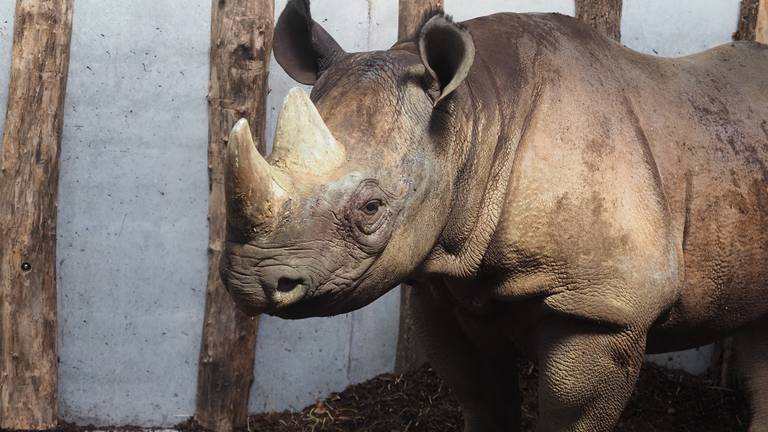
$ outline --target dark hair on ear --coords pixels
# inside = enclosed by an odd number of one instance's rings
[[[418,38],[419,35],[424,26],[434,17],[439,16],[444,18],[453,23],[453,19],[451,15],[446,14],[442,7],[438,6],[433,6],[435,7],[430,8],[427,12],[422,15],[422,19],[418,26],[419,32],[417,32],[416,37]]]
[[[454,25],[461,30],[467,30],[467,27],[463,23],[455,21],[452,15],[448,14],[441,9],[437,8],[425,16],[423,21],[420,26],[421,30],[433,17],[439,17],[445,20],[449,23]]]
[[[289,0],[286,6],[277,21],[274,33],[273,44],[273,52],[277,61],[291,77],[301,83],[311,85],[315,83],[320,75],[346,54],[336,41],[317,23],[312,19],[309,0]]]

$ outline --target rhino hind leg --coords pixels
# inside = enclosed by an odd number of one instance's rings
[[[735,336],[735,353],[738,372],[743,388],[746,390],[752,413],[750,432],[768,432],[768,316],[760,321],[742,330]]]
[[[454,317],[451,309],[442,304],[440,299],[433,295],[428,287],[418,286],[410,291],[412,298],[410,304],[418,339],[431,365],[451,389],[461,406],[465,425],[464,432],[512,432],[520,430],[520,405],[518,379],[515,358],[507,353],[500,353],[489,355],[482,353],[466,335]]]

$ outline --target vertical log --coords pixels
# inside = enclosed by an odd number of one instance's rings
[[[752,41],[756,40],[756,35],[759,11],[761,0],[742,0],[741,3],[740,16],[737,29],[733,36],[734,40],[743,40]]]
[[[265,152],[266,97],[268,92],[268,67],[271,53],[274,15],[274,0],[212,0],[212,11],[209,96],[209,269],[202,343],[198,378],[196,420],[204,427],[219,432],[226,432],[245,426],[247,420],[249,392],[252,383],[258,319],[248,317],[237,310],[220,280],[218,267],[225,235],[224,167],[228,134],[235,122],[242,117],[248,119],[260,151]]]
[[[400,373],[415,369],[425,362],[426,358],[415,340],[415,334],[412,317],[410,313],[410,299],[409,292],[413,288],[404,284],[401,288],[401,294],[400,315],[395,370]],[[399,9],[398,41],[416,40],[422,25],[428,18],[443,10],[443,0],[399,0]]]
[[[422,25],[432,16],[443,10],[443,0],[399,0],[399,13],[398,36],[398,41],[414,40],[417,38]]]
[[[46,429],[54,426],[57,420],[57,337],[56,250],[56,220],[60,146],[69,58],[73,7],[73,0],[17,0],[13,41],[10,85],[0,161],[0,429]]]
[[[609,37],[617,41],[621,41],[622,0],[576,0],[576,17],[588,23],[595,29]]]
[[[755,41],[765,44],[768,44],[768,0],[761,0],[758,9],[758,14],[757,19]]]

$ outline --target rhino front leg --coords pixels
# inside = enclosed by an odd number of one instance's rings
[[[508,353],[501,351],[491,354],[481,352],[473,341],[468,338],[456,319],[452,308],[448,305],[427,286],[421,285],[411,289],[411,306],[419,341],[424,349],[430,363],[451,389],[461,405],[465,425],[464,432],[512,432],[520,430],[520,405],[518,379],[515,359]]]
[[[744,329],[735,336],[735,353],[737,361],[737,368],[750,403],[751,417],[750,432],[768,432],[768,317],[758,323]]]
[[[614,331],[603,327],[565,318],[555,317],[541,328],[539,350],[539,422],[537,430],[541,432],[590,431],[612,431],[633,390],[642,364],[646,338],[644,331]]]

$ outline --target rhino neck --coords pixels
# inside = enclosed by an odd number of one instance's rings
[[[472,77],[457,96],[454,106],[455,112],[466,114],[453,116],[456,134],[454,145],[461,150],[456,158],[458,162],[456,168],[448,219],[436,245],[420,268],[424,274],[460,279],[474,278],[480,269],[489,246],[499,226],[502,212],[506,200],[517,149],[525,138],[530,121],[537,106],[542,87],[539,83],[519,81],[514,88],[501,86],[494,78],[490,70]]]

